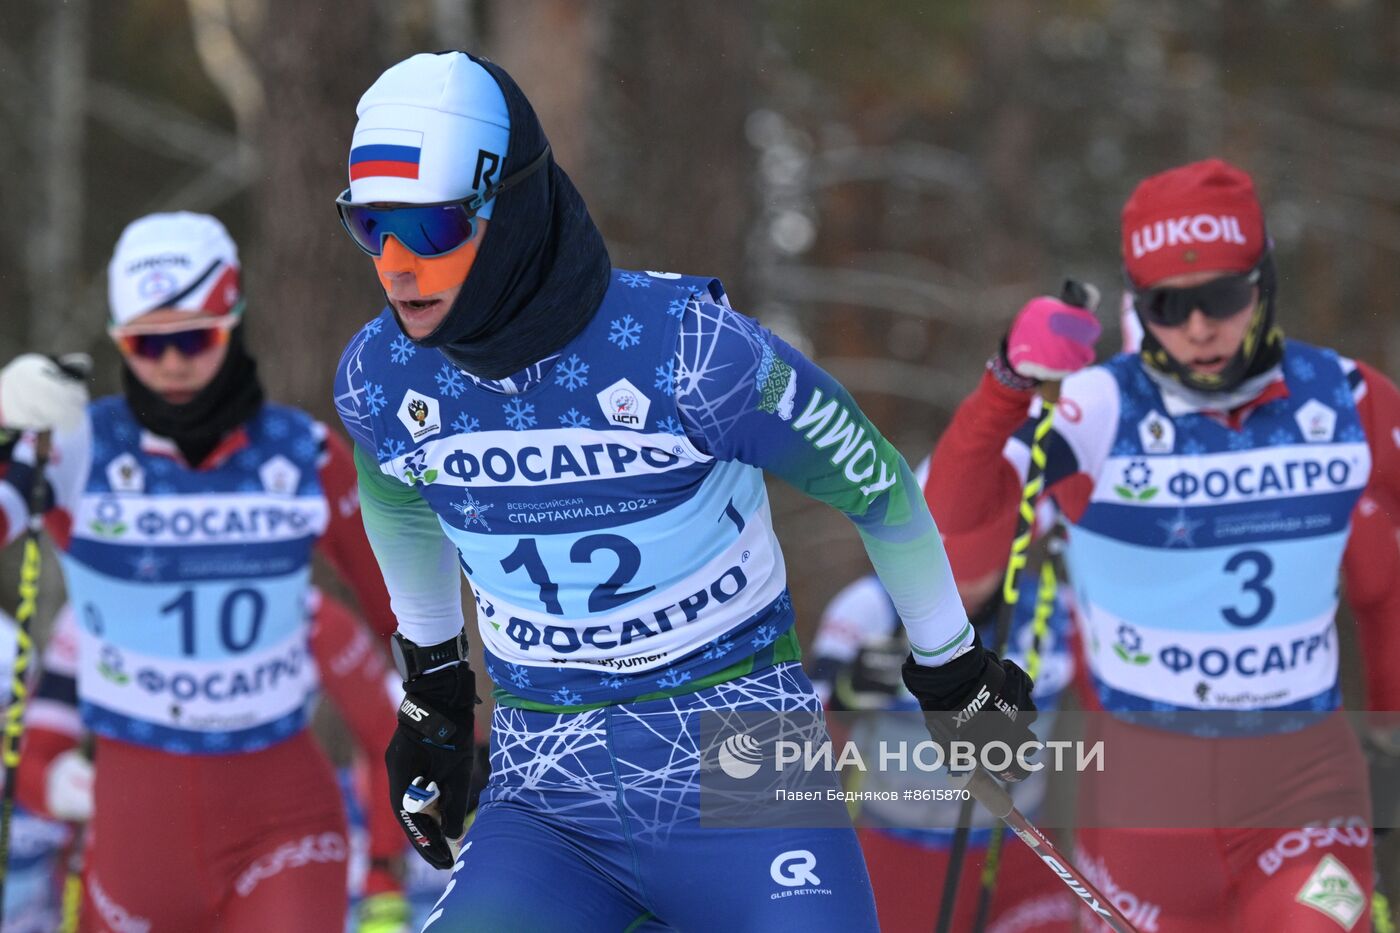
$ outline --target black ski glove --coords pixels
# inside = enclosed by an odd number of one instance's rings
[[[404,684],[406,695],[398,710],[398,726],[385,754],[392,808],[415,850],[430,864],[439,869],[450,869],[456,859],[451,846],[462,838],[469,805],[475,741],[474,736],[475,677],[466,664],[461,663],[449,668],[421,675]],[[436,784],[436,794],[430,793],[429,784]]]
[[[918,664],[911,654],[904,662],[903,675],[906,686],[919,702],[932,738],[947,750],[950,741],[969,741],[977,751],[977,761],[982,761],[981,751],[989,742],[1000,741],[1011,747],[1012,759],[1007,768],[993,773],[1004,781],[1013,782],[1022,780],[1030,774],[1016,760],[1016,754],[1024,743],[1037,740],[1029,727],[1036,717],[1035,706],[1031,696],[1033,681],[1021,668],[982,646],[980,638],[975,636],[973,648],[938,668]]]

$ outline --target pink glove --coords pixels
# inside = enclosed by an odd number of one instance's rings
[[[1006,345],[1006,358],[1015,372],[1022,377],[1047,381],[1058,381],[1094,362],[1094,345],[1101,332],[1101,327],[1092,311],[1067,304],[1056,298],[1042,296],[1033,299],[1022,308],[1011,326]]]

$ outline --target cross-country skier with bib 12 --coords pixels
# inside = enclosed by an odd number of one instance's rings
[[[765,469],[849,515],[910,633],[919,697],[938,709],[960,708],[981,690],[1029,711],[1029,678],[980,647],[960,605],[936,529],[908,467],[835,381],[772,334],[732,309],[715,278],[615,269],[583,202],[553,157],[531,107],[513,80],[495,63],[454,52],[416,55],[386,71],[360,100],[340,218],[359,247],[372,257],[389,302],[348,344],[336,376],[336,405],[355,440],[366,526],[393,599],[407,697],[386,758],[395,792],[415,805],[432,798],[443,822],[396,796],[391,802],[427,859],[446,865],[463,822],[476,684],[465,659],[458,568],[473,585],[488,674],[499,689],[491,736],[491,778],[443,899],[425,929],[437,931],[873,930],[877,921],[854,831],[847,829],[702,829],[697,790],[699,723],[706,709],[818,712],[821,707],[799,665],[792,607],[763,481]],[[997,734],[1019,742],[1027,721],[996,714]],[[704,205],[679,205],[669,223]]]
[[[1366,489],[1377,502],[1395,503],[1400,487],[1400,397],[1390,380],[1365,364],[1283,336],[1276,315],[1277,279],[1262,212],[1250,176],[1218,159],[1164,171],[1139,183],[1122,211],[1122,251],[1128,289],[1143,330],[1143,349],[1091,366],[1098,325],[1085,311],[1042,296],[1024,306],[974,394],[963,403],[934,455],[927,492],[942,527],[970,562],[992,570],[1006,553],[1027,452],[1026,405],[1039,380],[1064,380],[1047,448],[1046,486],[1071,522],[1067,553],[1093,691],[1104,711],[1105,774],[1084,774],[1076,859],[1133,921],[1155,931],[1365,931],[1372,873],[1367,782],[1358,744],[1341,716],[1335,615],[1339,573],[1373,652],[1370,676],[1390,679],[1400,637],[1367,564],[1390,559],[1386,550],[1348,548],[1352,510]]]
[[[362,609],[383,633],[392,626],[389,602],[357,515],[353,467],[345,444],[301,410],[265,402],[254,359],[244,344],[238,250],[221,223],[205,214],[174,213],[143,216],[124,229],[109,265],[110,334],[122,352],[124,392],[87,404],[84,386],[47,357],[25,353],[0,370],[0,426],[53,433],[53,454],[39,476],[32,434],[19,442],[0,486],[0,542],[25,529],[34,484],[43,484],[46,526],[59,549],[67,592],[78,620],[76,685],[83,724],[96,736],[92,818],[87,849],[83,930],[340,931],[346,914],[346,826],[334,773],[307,729],[318,680],[309,646],[312,550],[318,545],[355,590]],[[55,765],[74,767],[74,752],[54,758]]]

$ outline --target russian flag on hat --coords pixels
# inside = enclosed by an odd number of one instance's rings
[[[221,223],[211,216],[187,212],[149,214],[129,224],[120,236],[108,268],[108,297],[112,324],[124,325],[151,311],[167,308],[215,316],[242,312],[242,298],[237,247]]]
[[[363,129],[355,134],[349,159],[349,175],[351,182],[377,176],[418,179],[422,150],[423,133],[415,131],[391,128]]]
[[[352,140],[349,162],[350,199],[355,203],[427,204],[463,199],[499,180],[509,144],[509,116],[504,94],[488,71],[463,52],[420,53],[387,69],[363,95],[357,107],[358,120]],[[489,219],[494,201],[487,201],[478,214]]]

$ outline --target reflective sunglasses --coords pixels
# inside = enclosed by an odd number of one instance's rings
[[[191,327],[175,321],[170,328],[113,327],[109,329],[109,334],[124,354],[149,360],[159,360],[171,346],[183,357],[194,357],[228,343],[230,333],[240,320],[237,316],[228,315]]]
[[[425,204],[407,204],[384,207],[349,202],[349,187],[336,200],[336,206],[343,227],[362,251],[376,258],[382,254],[384,238],[392,235],[407,249],[420,258],[433,258],[445,255],[461,247],[477,234],[476,215],[486,202],[517,185],[546,163],[551,149],[547,146],[530,164],[499,182],[491,184],[481,191],[463,199]]]
[[[1223,276],[1195,286],[1180,288],[1133,288],[1134,306],[1146,322],[1165,327],[1177,327],[1185,324],[1194,309],[1199,308],[1206,317],[1217,320],[1228,318],[1243,310],[1252,303],[1254,290],[1260,282],[1263,261],[1247,273]]]

